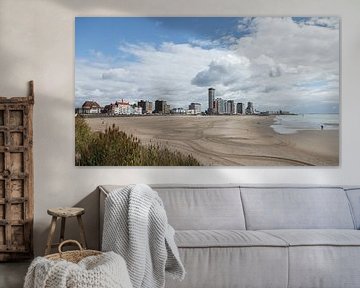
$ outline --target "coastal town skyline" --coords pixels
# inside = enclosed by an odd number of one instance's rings
[[[269,115],[276,114],[289,115],[294,113],[280,109],[278,110],[272,110],[260,111],[255,108],[253,102],[238,102],[233,99],[224,99],[220,97],[216,97],[215,88],[209,87],[207,96],[208,106],[204,108],[199,102],[192,102],[186,107],[175,107],[173,106],[165,100],[159,99],[152,101],[142,99],[132,103],[123,99],[112,102],[105,105],[101,105],[93,100],[87,100],[80,106],[75,108],[75,114],[97,114],[120,115],[131,115],[168,114],[191,115],[233,115],[238,114],[245,115]]]
[[[296,113],[339,113],[339,18],[335,17],[167,17],[76,17],[76,52],[75,107],[78,107],[87,100],[97,101],[101,106],[123,98],[132,103],[142,99],[154,102],[157,99],[165,100],[174,107],[186,107],[192,102],[207,106],[207,100],[204,96],[204,88],[215,85],[218,97],[239,102],[255,102],[260,111],[290,110]]]

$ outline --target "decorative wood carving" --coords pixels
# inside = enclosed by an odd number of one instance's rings
[[[29,81],[29,96],[25,97],[0,97],[0,262],[6,261],[23,259],[32,257],[33,253],[32,237],[33,225],[33,159],[32,151],[33,141],[33,115],[34,93],[33,81]]]

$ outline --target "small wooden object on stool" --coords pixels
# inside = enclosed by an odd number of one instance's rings
[[[81,217],[85,212],[84,208],[74,207],[70,208],[51,208],[47,210],[47,213],[52,216],[51,224],[47,242],[47,246],[45,251],[45,255],[47,255],[51,252],[51,248],[57,246],[64,241],[65,226],[66,222],[66,218],[73,217],[77,217],[78,222],[80,230],[80,237],[82,246],[85,250],[87,246],[83,222]],[[60,239],[59,243],[52,244],[52,240],[54,235],[58,217],[61,218],[61,222]]]

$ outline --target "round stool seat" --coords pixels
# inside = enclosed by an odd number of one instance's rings
[[[57,208],[51,208],[47,210],[47,213],[50,215],[57,217],[73,217],[81,215],[85,213],[85,212],[84,208],[74,207],[61,207]]]

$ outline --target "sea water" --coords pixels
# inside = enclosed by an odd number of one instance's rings
[[[339,114],[300,114],[296,115],[276,115],[274,124],[271,126],[275,132],[282,134],[293,134],[300,130],[322,130],[320,129],[329,130],[334,130],[339,129]]]

